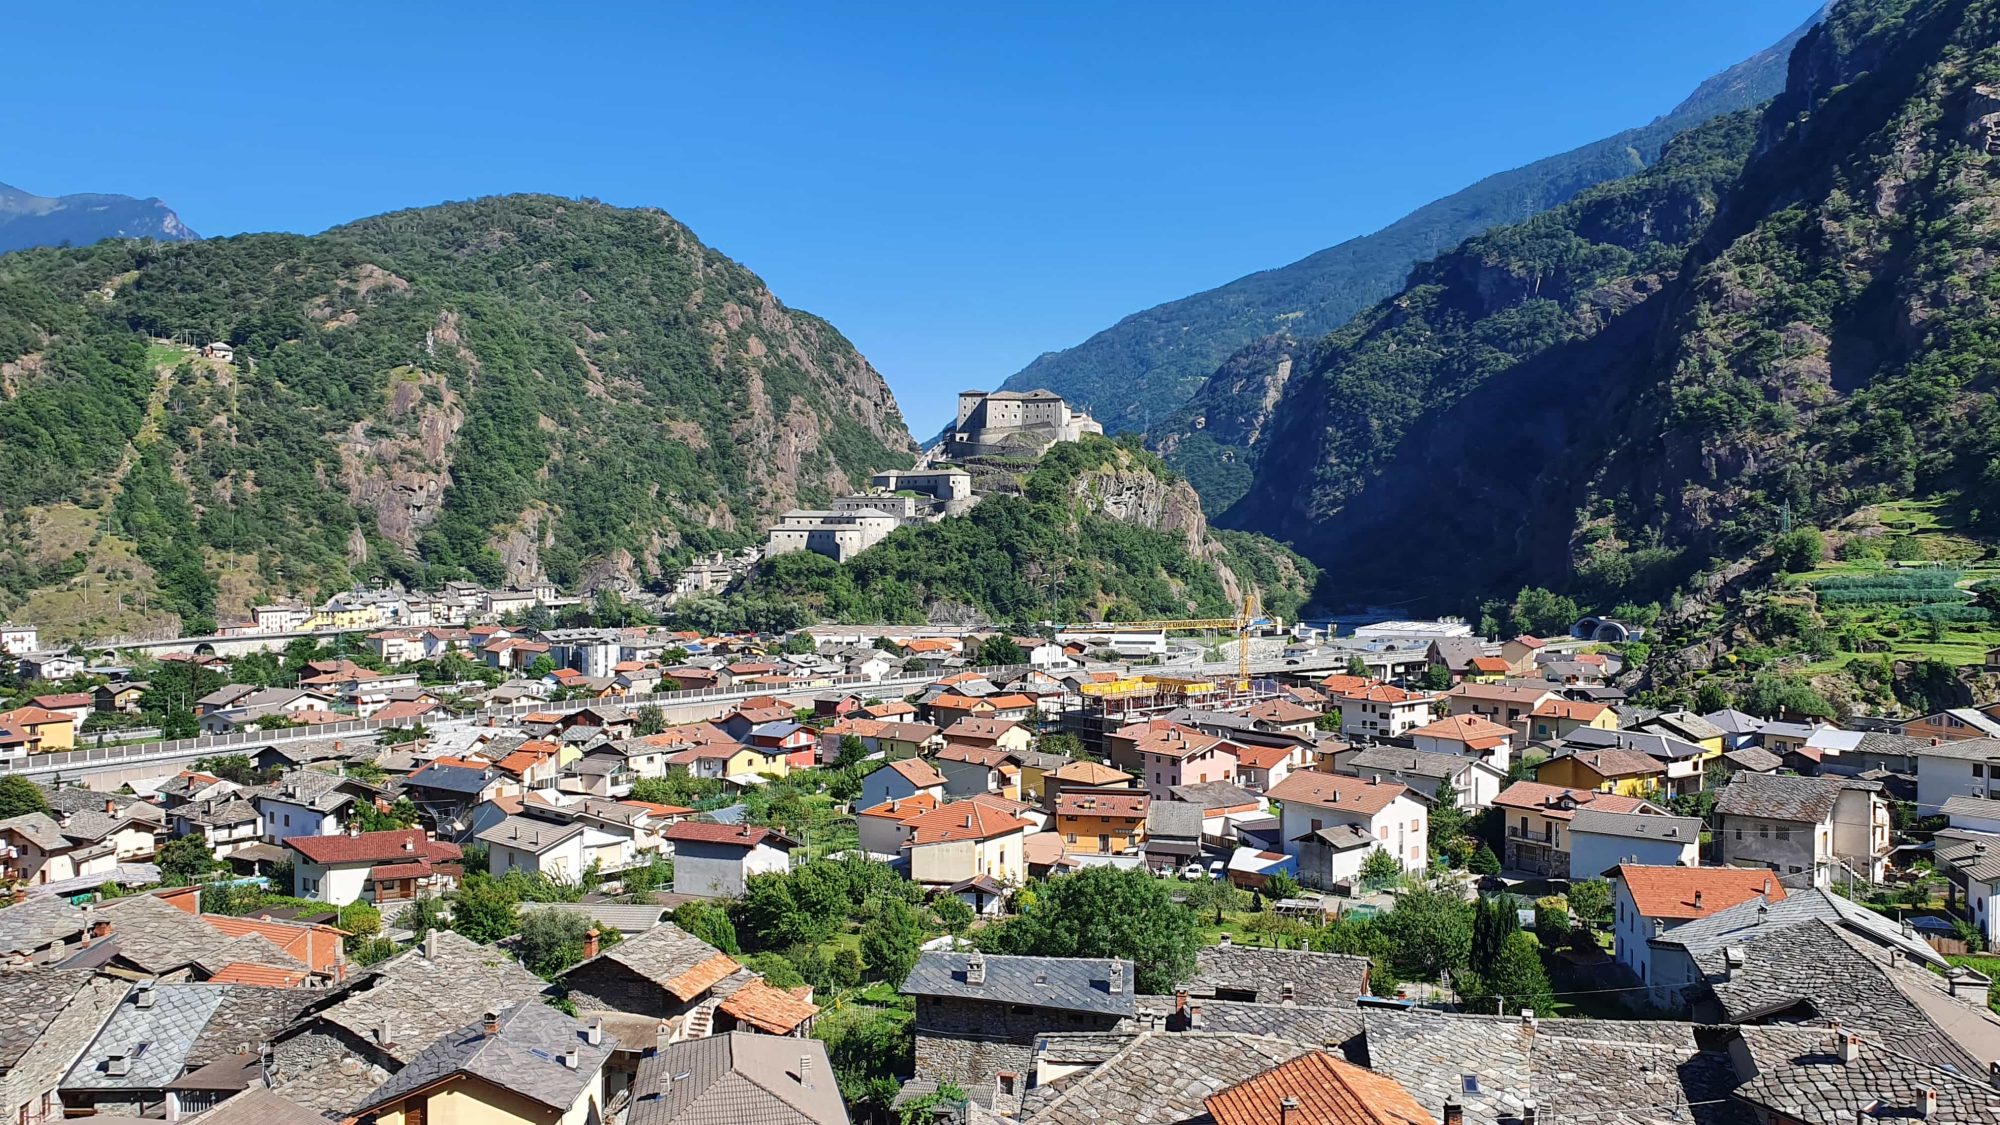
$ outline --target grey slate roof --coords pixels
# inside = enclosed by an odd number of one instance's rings
[[[1722,733],[1730,735],[1754,734],[1764,727],[1765,721],[1749,714],[1732,709],[1725,709],[1705,714],[1700,717]]]
[[[339,776],[309,769],[295,769],[287,772],[274,783],[247,791],[254,797],[265,797],[324,813],[335,812],[351,803],[356,798],[345,788],[354,783]]]
[[[29,953],[80,933],[86,924],[82,913],[63,899],[52,897],[31,897],[25,902],[0,910],[0,956]]]
[[[1256,805],[1262,802],[1260,795],[1230,783],[1215,781],[1174,786],[1170,789],[1173,799],[1206,808],[1231,807],[1241,805]]]
[[[482,1017],[439,1038],[373,1093],[361,1111],[388,1104],[455,1075],[467,1075],[520,1095],[558,1112],[567,1111],[609,1058],[617,1042],[608,1038],[596,1045],[588,1043],[584,1023],[535,999],[498,1010],[498,1032],[487,1034]],[[562,1061],[565,1052],[574,1052],[575,1066]]]
[[[1712,950],[1697,959],[1723,1020],[1730,1023],[1840,1021],[1843,1026],[1874,1032],[1909,1056],[1965,1074],[1984,1074],[1988,1055],[2000,1042],[2000,1025],[1982,1005],[1950,1000],[1942,979],[1903,960],[1892,966],[1878,946],[1823,920],[1817,919],[1770,931],[1729,949],[1741,951],[1743,964],[1726,968],[1727,950]]]
[[[1130,961],[1118,960],[994,955],[984,955],[984,983],[968,983],[968,960],[980,955],[949,951],[923,952],[900,989],[909,995],[1037,1007],[1057,1010],[1126,1016],[1134,1011],[1134,966]],[[1117,992],[1111,988],[1113,970],[1119,979]]]
[[[95,917],[112,923],[111,937],[71,957],[71,963],[94,965],[104,964],[115,958],[151,973],[167,973],[210,957],[232,940],[193,916],[152,895],[137,895],[96,904]]]
[[[1782,757],[1761,747],[1753,746],[1746,746],[1738,749],[1726,752],[1723,756],[1724,760],[1741,770],[1745,770],[1756,773],[1768,773],[1776,770],[1783,765]]]
[[[670,922],[661,923],[602,952],[595,958],[584,961],[566,971],[565,976],[574,974],[597,961],[605,961],[621,965],[645,979],[664,987],[691,970],[717,957],[724,956],[721,951]]]
[[[1271,1002],[1247,1002],[1204,998],[1193,1002],[1201,1005],[1201,1030],[1275,1037],[1311,1047],[1336,1048],[1358,1037],[1364,1028],[1362,1010],[1351,1003],[1334,1006],[1293,1005]],[[1177,997],[1143,995],[1137,998],[1135,1016],[1120,1021],[1113,1036],[1129,1037],[1148,1029],[1185,1030],[1187,1015],[1176,1011]]]
[[[1136,1036],[1130,1044],[1096,1068],[1061,1084],[1051,1097],[1023,1103],[1025,1125],[1156,1125],[1205,1120],[1204,1100],[1226,1088],[1310,1051],[1310,1047],[1281,1039],[1210,1032],[1150,1032]]]
[[[382,1051],[399,1062],[407,1062],[439,1037],[490,1010],[540,995],[547,985],[503,951],[478,944],[452,931],[435,931],[426,939],[435,943],[436,957],[427,957],[422,944],[373,967],[371,971],[356,980],[343,998],[313,1017],[336,1025],[367,1041],[386,1017],[394,1023],[394,1043]]]
[[[1698,841],[1701,828],[1700,818],[1656,815],[1580,809],[1573,814],[1570,829],[1572,836],[1578,833],[1685,843]]]
[[[141,999],[150,990],[146,984],[135,984],[114,1010],[112,1015],[60,1084],[63,1090],[158,1090],[182,1073],[187,1056],[229,989],[225,986],[178,983],[150,985],[151,1005],[143,1007]],[[112,1074],[111,1058],[115,1054],[125,1057],[126,1074]]]
[[[1973,739],[1941,741],[1935,745],[1927,744],[1914,750],[1919,756],[1970,761],[1988,761],[2000,759],[2000,738],[1982,737]]]
[[[539,854],[585,832],[585,826],[574,822],[564,823],[533,816],[511,815],[477,835],[477,839],[488,843]]]
[[[523,915],[542,910],[573,914],[600,922],[629,936],[646,932],[662,924],[662,917],[666,910],[664,906],[640,904],[636,905],[607,902],[558,902],[546,903],[522,902],[518,908]]]
[[[641,1060],[628,1115],[629,1125],[847,1125],[848,1119],[824,1045],[818,1040],[734,1032],[672,1044]]]
[[[1989,798],[1972,795],[1955,795],[1948,798],[1942,805],[1939,812],[1949,818],[1961,816],[1965,817],[2000,820],[2000,799]]]
[[[1514,1122],[1525,1103],[1534,1101],[1543,1120],[1611,1125],[1705,1125],[1739,1121],[1739,1114],[1722,1102],[1733,1079],[1725,1056],[1700,1051],[1691,1024],[1648,1021],[1542,1019],[1531,1029],[1517,1017],[1365,1011],[1367,1057],[1371,1068],[1400,1082],[1421,1106],[1441,1106],[1449,1096],[1461,1099],[1466,1125]],[[1474,1090],[1466,1089],[1466,1076],[1477,1079]]]
[[[1252,993],[1247,997],[1231,997],[1266,1004],[1280,1004],[1286,984],[1292,986],[1291,1000],[1299,1004],[1323,1006],[1347,1005],[1368,992],[1369,958],[1339,954],[1230,946],[1202,948],[1197,954],[1195,975],[1184,985],[1191,994],[1213,996],[1219,991]]]
[[[17,833],[44,852],[59,851],[70,845],[54,818],[44,812],[30,812],[0,820],[0,831]]]
[[[1819,823],[1831,817],[1843,784],[1838,779],[1739,773],[1722,790],[1715,807],[1716,814],[1727,816],[1746,816],[1764,819]]]
[[[1380,745],[1366,750],[1347,758],[1340,769],[1344,772],[1359,776],[1370,773],[1379,773],[1393,777],[1411,776],[1431,778],[1449,778],[1473,766],[1479,760],[1454,753],[1421,751]]]
[[[1169,801],[1156,801],[1149,804],[1146,821],[1146,830],[1149,838],[1166,837],[1198,838],[1201,834],[1204,816],[1201,807],[1183,802]]]
[[[206,1112],[181,1119],[184,1125],[325,1125],[326,1120],[317,1113],[261,1086],[254,1085],[224,1100]]]
[[[192,1067],[213,1063],[233,1054],[256,1051],[279,1032],[296,1021],[308,1006],[324,998],[323,992],[314,989],[229,986],[215,1012],[189,1050],[187,1064]]]
[[[87,970],[47,970],[32,973],[22,972],[0,973],[0,1075],[12,1071],[69,1003],[91,985],[94,974]]]
[[[1935,1121],[1961,1123],[2000,1121],[2000,1092],[1974,1077],[1945,1071],[1902,1053],[1900,1043],[1864,1033],[1854,1061],[1842,1061],[1833,1031],[1824,1028],[1741,1027],[1735,1033],[1756,1073],[1735,1091],[1746,1102],[1807,1125],[1846,1125],[1869,1118],[1863,1111],[1879,1105],[1881,1118],[1916,1120],[1920,1086],[1930,1087],[1937,1094]]]
[[[1561,746],[1582,749],[1626,749],[1637,750],[1665,762],[1679,761],[1698,757],[1708,752],[1697,744],[1675,736],[1648,731],[1622,730],[1604,730],[1588,727],[1579,727],[1563,738]]]
[[[1760,930],[1781,928],[1816,918],[1845,926],[1881,945],[1894,945],[1910,957],[1943,969],[1947,962],[1920,938],[1905,935],[1896,924],[1825,889],[1811,888],[1789,892],[1784,900],[1765,904],[1756,898],[1679,925],[1651,943],[1682,947],[1698,960],[1707,952],[1754,939]],[[1766,912],[1760,916],[1759,907],[1764,905]]]

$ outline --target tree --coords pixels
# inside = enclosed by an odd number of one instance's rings
[[[857,1005],[826,1010],[814,1023],[812,1036],[825,1042],[829,1060],[843,1098],[851,1104],[866,1104],[885,1111],[908,1074],[915,1051],[914,1017],[912,1012]]]
[[[347,931],[349,948],[353,948],[365,943],[380,933],[382,924],[381,912],[366,900],[357,900],[340,909],[337,916],[337,924],[340,929]]]
[[[1020,665],[1026,662],[1026,653],[1011,638],[1004,635],[995,635],[982,641],[976,651],[973,663],[978,666],[991,667]]]
[[[203,836],[189,835],[173,839],[159,849],[158,863],[164,883],[175,886],[187,886],[219,867],[208,841]]]
[[[1273,901],[1297,898],[1304,892],[1300,883],[1289,871],[1277,870],[1267,875],[1262,889],[1266,896]]]
[[[267,780],[248,756],[240,754],[213,756],[198,759],[193,765],[194,771],[206,773],[241,786],[252,786],[262,784]]]
[[[1592,925],[1604,923],[1610,918],[1612,906],[1612,892],[1608,880],[1601,878],[1591,878],[1572,883],[1567,897],[1570,909],[1578,923]]]
[[[1074,734],[1062,732],[1041,735],[1037,740],[1036,747],[1040,752],[1075,759],[1083,757],[1084,751],[1080,739]]]
[[[859,950],[868,978],[899,985],[916,961],[923,938],[922,921],[916,909],[899,899],[888,899],[879,903],[874,916],[861,928]]]
[[[624,935],[599,921],[565,910],[541,909],[530,912],[521,919],[516,954],[526,967],[545,979],[550,979],[583,960],[590,932],[596,930],[600,949],[617,945]]]
[[[1554,1009],[1553,991],[1542,963],[1539,945],[1534,936],[1524,931],[1516,931],[1505,938],[1493,960],[1479,973],[1473,975],[1473,990],[1461,990],[1468,1007],[1476,1011],[1495,1011],[1506,1013],[1521,1010],[1549,1013]]]
[[[673,911],[672,919],[681,929],[725,953],[735,955],[741,952],[735,930],[724,908],[714,904],[696,901],[682,904]]]
[[[1453,684],[1451,671],[1448,666],[1442,663],[1427,664],[1421,680],[1421,685],[1428,690],[1439,691],[1449,689]]]
[[[1471,964],[1484,966],[1492,963],[1506,939],[1520,928],[1514,898],[1510,896],[1479,899],[1474,905],[1473,929],[1469,956]]]
[[[766,948],[794,945],[816,945],[831,937],[848,909],[845,880],[824,861],[813,861],[786,873],[768,873],[750,877],[743,898],[734,908],[740,931],[755,935],[755,943]]]
[[[411,931],[420,939],[432,931],[449,928],[449,920],[446,916],[445,903],[440,897],[424,895],[398,917],[398,925]]]
[[[1394,882],[1402,873],[1402,867],[1396,857],[1383,848],[1372,848],[1364,859],[1359,870],[1360,877],[1366,886],[1379,887]]]
[[[1466,814],[1460,803],[1456,789],[1447,778],[1441,782],[1434,796],[1434,802],[1430,810],[1427,828],[1429,849],[1433,855],[1444,853],[1450,843],[1465,832]]]
[[[972,906],[956,895],[941,895],[932,902],[931,910],[939,925],[944,931],[956,937],[963,936],[970,928],[976,916]]]
[[[1482,877],[1498,875],[1502,868],[1501,864],[1496,854],[1488,843],[1481,841],[1477,850],[1468,864],[1467,869],[1471,872]]]
[[[490,944],[517,932],[520,927],[516,899],[505,887],[489,876],[475,874],[467,877],[452,904],[451,928],[469,939],[482,944]]]
[[[0,819],[8,818],[36,812],[47,813],[50,809],[45,796],[40,788],[26,778],[18,776],[9,776],[0,780]]]
[[[1364,658],[1357,654],[1349,658],[1346,670],[1347,674],[1352,676],[1367,677],[1371,675],[1369,666]]]
[[[660,734],[667,729],[667,724],[664,713],[660,707],[649,705],[640,709],[635,717],[634,734],[642,737]]]
[[[851,734],[843,734],[839,741],[837,754],[833,764],[835,769],[850,769],[857,766],[868,758],[870,752],[866,744],[858,736]]]
[[[527,672],[529,677],[539,679],[547,676],[558,670],[554,661],[547,653],[542,653],[535,658],[528,667]]]
[[[1714,680],[1703,681],[1697,690],[1695,700],[1695,710],[1702,714],[1706,715],[1731,708],[1733,704],[1726,690]]]
[[[991,952],[1065,957],[1124,958],[1135,962],[1139,992],[1163,993],[1192,974],[1201,936],[1195,915],[1172,900],[1169,885],[1143,871],[1095,867],[1049,880],[1019,916],[981,930],[977,942]]]
[[[413,802],[407,797],[399,797],[386,813],[377,808],[372,799],[356,802],[356,818],[362,830],[368,832],[393,830],[416,826],[420,815]]]
[[[1824,538],[1816,527],[1800,527],[1780,535],[1773,541],[1772,553],[1774,562],[1784,571],[1797,573],[1811,570],[1821,562],[1825,554]]]
[[[1395,907],[1381,918],[1382,928],[1393,943],[1392,960],[1401,978],[1436,981],[1445,973],[1465,967],[1471,951],[1473,909],[1454,894],[1423,886],[1401,894]]]

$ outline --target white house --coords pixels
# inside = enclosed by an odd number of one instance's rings
[[[1619,865],[1609,872],[1613,893],[1615,960],[1629,968],[1642,984],[1654,983],[1652,940],[1678,926],[1754,899],[1770,902],[1782,901],[1787,893],[1773,873],[1767,871],[1709,867],[1658,866],[1629,863]],[[1680,819],[1655,817],[1645,819]]]
[[[345,783],[338,776],[307,770],[293,770],[271,785],[253,790],[252,801],[262,821],[262,838],[265,843],[281,844],[294,835],[332,835],[342,830],[343,817],[351,817],[357,798],[344,787]]]
[[[1406,733],[1429,722],[1432,716],[1434,697],[1385,684],[1374,684],[1341,694],[1342,732],[1347,738],[1378,740],[1399,738]]]
[[[293,895],[315,899],[337,907],[365,898],[378,907],[408,903],[418,898],[441,895],[456,885],[461,850],[457,845],[429,839],[417,828],[363,833],[352,827],[346,832],[329,836],[292,836],[284,845],[294,854]]]
[[[1461,755],[1477,758],[1505,774],[1509,770],[1517,734],[1513,728],[1499,725],[1481,716],[1469,714],[1451,716],[1413,728],[1407,732],[1412,744],[1420,751]]]
[[[1918,785],[1916,802],[1920,813],[1928,815],[1937,813],[1948,799],[1955,796],[1972,796],[1984,798],[2000,794],[2000,785],[1995,784],[1995,769],[2000,767],[2000,738],[1985,737],[1960,740],[1941,740],[1937,744],[1916,749]]]
[[[860,796],[856,803],[857,808],[871,808],[893,799],[905,799],[925,792],[940,802],[945,794],[946,778],[931,763],[919,758],[906,758],[882,764],[863,778]]]
[[[1403,783],[1298,771],[1271,789],[1269,797],[1280,804],[1281,837],[1287,854],[1299,858],[1299,879],[1309,886],[1331,889],[1337,884],[1355,882],[1367,854],[1375,849],[1389,852],[1406,871],[1419,872],[1427,866],[1428,799]]]
[[[1388,746],[1375,746],[1337,757],[1336,772],[1350,776],[1394,781],[1407,785],[1434,800],[1447,782],[1455,793],[1457,807],[1474,812],[1489,806],[1505,784],[1505,772],[1480,759],[1456,754]]]
[[[663,836],[675,848],[675,893],[711,897],[735,897],[741,895],[750,876],[762,873],[782,873],[790,868],[790,852],[798,844],[769,829],[741,825],[711,824],[683,821],[671,825]]]
[[[1570,867],[1573,879],[1600,876],[1619,863],[1666,867],[1698,865],[1701,821],[1696,818],[1584,809],[1574,812],[1569,826]]]
[[[38,628],[34,626],[7,622],[0,624],[0,652],[18,656],[36,651],[39,646]]]
[[[1739,772],[1722,791],[1715,808],[1720,859],[1729,866],[1766,868],[1784,875],[1805,875],[1818,887],[1846,878],[1848,870],[1874,884],[1884,879],[1890,846],[1890,814],[1879,783],[1845,778],[1755,774]]]
[[[524,807],[524,815],[508,816],[498,824],[479,833],[476,838],[488,848],[489,870],[499,876],[515,870],[541,875],[560,882],[576,882],[588,866],[585,856],[586,826],[563,819],[559,812],[549,816],[529,813]]]

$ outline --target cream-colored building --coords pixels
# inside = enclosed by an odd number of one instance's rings
[[[910,855],[910,879],[920,885],[948,887],[981,876],[1003,883],[1025,881],[1024,837],[1035,825],[1015,813],[1008,803],[980,797],[950,802],[903,823],[910,836],[904,847]]]
[[[606,1103],[604,1067],[617,1043],[598,1020],[582,1021],[532,999],[486,1013],[480,1021],[446,1034],[376,1090],[354,1116],[384,1125],[598,1125]]]

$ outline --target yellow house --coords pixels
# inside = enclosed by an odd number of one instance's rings
[[[477,1023],[446,1033],[373,1093],[353,1117],[373,1120],[380,1125],[594,1125],[602,1118],[605,1099],[603,1070],[616,1043],[598,1020],[582,1021],[532,999],[488,1013]]]
[[[1568,737],[1578,729],[1617,730],[1619,720],[1617,712],[1606,704],[1552,698],[1544,701],[1533,709],[1527,717],[1530,741],[1557,741]]]
[[[1574,790],[1613,793],[1623,796],[1644,798],[1665,790],[1666,766],[1643,751],[1621,748],[1565,750],[1547,759],[1537,768],[1536,779],[1539,783]]]
[[[363,628],[380,622],[380,612],[374,607],[339,607],[331,609],[322,608],[313,612],[302,627],[307,630],[342,629]]]
[[[1669,736],[1700,746],[1704,752],[1699,760],[1705,762],[1718,757],[1723,753],[1725,737],[1724,732],[1701,716],[1690,711],[1683,710],[1663,713],[1638,724],[1634,729]]]
[[[35,753],[74,749],[77,720],[70,714],[29,705],[0,713],[0,727],[12,727],[26,735],[30,752]]]
[[[1151,800],[1146,792],[1128,787],[1105,788],[1067,788],[1056,797],[1055,829],[1063,840],[1066,853],[1123,854],[1138,851],[1144,843],[1146,822]]]

